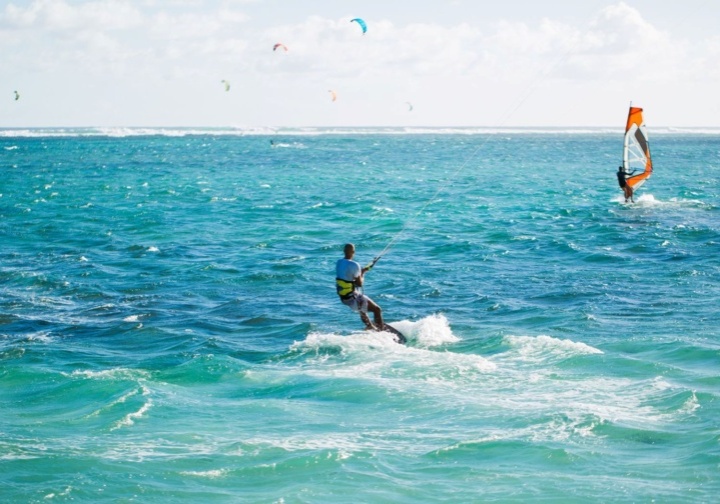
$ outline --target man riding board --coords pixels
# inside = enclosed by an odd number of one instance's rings
[[[368,266],[363,267],[353,259],[355,252],[355,246],[351,243],[344,245],[344,258],[337,261],[336,268],[336,289],[342,303],[359,313],[362,320],[368,330],[382,331],[384,327],[381,308],[371,299],[362,293],[362,288],[364,280],[364,274],[371,269],[379,258],[374,259]],[[368,311],[372,312],[374,317],[374,324],[369,320]]]

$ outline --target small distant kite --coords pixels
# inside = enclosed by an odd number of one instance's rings
[[[18,101],[20,97],[19,93],[15,90],[14,93],[15,97],[14,98],[15,101]]]
[[[224,88],[226,92],[229,91],[231,86],[229,81],[225,80],[221,80],[221,82],[224,86]]]
[[[360,18],[355,18],[350,21],[351,22],[357,22],[360,27],[361,27],[363,35],[364,34],[367,32],[367,26],[364,20]]]
[[[408,107],[408,112],[414,111],[413,110],[413,105],[409,102],[405,102]]]
[[[328,90],[331,96],[331,99],[334,103],[337,99],[337,94],[336,92],[332,90]]]
[[[276,43],[273,47],[273,51],[275,51],[279,48],[283,49],[286,53],[288,51],[288,47],[281,43]]]

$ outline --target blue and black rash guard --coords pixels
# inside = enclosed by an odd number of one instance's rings
[[[617,173],[618,182],[620,187],[623,188],[626,186],[626,180],[625,176],[626,176],[625,172],[619,170]]]

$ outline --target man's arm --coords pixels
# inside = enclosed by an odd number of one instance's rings
[[[361,269],[361,274],[367,273],[366,272],[371,270],[379,259],[380,259],[381,256],[377,256],[379,257],[375,257],[371,263]]]
[[[363,276],[366,270],[364,268],[360,268],[359,272],[358,272],[353,281],[356,286],[361,287],[362,287],[363,283]],[[355,270],[356,272],[359,270]]]

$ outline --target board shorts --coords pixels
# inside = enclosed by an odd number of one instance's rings
[[[341,299],[341,302],[345,305],[351,308],[354,312],[363,313],[367,313],[368,309],[368,302],[372,300],[365,295],[359,293],[355,295],[346,299]]]

